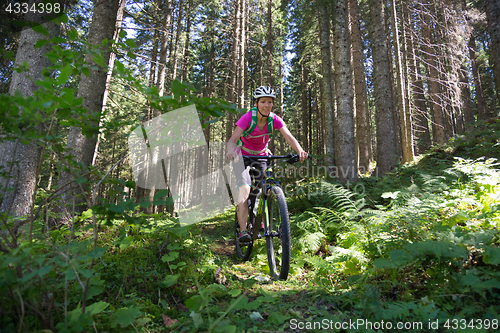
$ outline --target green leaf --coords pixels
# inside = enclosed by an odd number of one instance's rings
[[[493,265],[499,265],[500,263],[500,248],[491,246],[485,246],[484,261],[485,263]]]
[[[81,68],[82,75],[83,74],[88,77],[90,77],[90,72],[89,68],[85,67]]]
[[[241,290],[239,289],[233,289],[228,292],[231,296],[232,297],[237,297],[240,293],[241,295]]]
[[[61,84],[66,83],[67,80],[68,82],[68,78],[73,70],[74,69],[70,67],[72,66],[68,64],[69,65],[64,66],[61,70],[58,77],[57,78],[57,83]]]
[[[270,314],[267,320],[270,323],[276,325],[280,325],[286,321],[287,320],[291,318],[291,316],[287,315],[283,315],[276,311]]]
[[[48,31],[41,25],[36,25],[32,27],[33,30],[38,33],[43,34],[43,35],[48,37],[49,35]]]
[[[159,190],[154,196],[155,201],[156,199],[160,199],[166,197],[168,194],[169,196],[169,190],[165,189],[161,189],[163,190]]]
[[[180,96],[185,95],[185,91],[184,93],[185,86],[181,82],[177,80],[173,80],[171,84],[171,89],[174,95],[174,99],[179,100]]]
[[[248,288],[253,286],[257,281],[255,279],[251,278],[247,279],[243,282],[243,287]]]
[[[80,184],[84,183],[88,180],[87,179],[86,177],[81,177],[77,179],[75,179],[75,183]]]
[[[86,307],[85,312],[92,316],[96,314],[100,313],[107,308],[110,304],[106,302],[102,301],[99,301],[99,302],[94,303]]]
[[[247,310],[255,310],[260,308],[261,307],[261,303],[257,300],[250,302],[247,304],[246,304],[244,308]]]
[[[68,31],[67,32],[69,39],[74,41],[75,40],[78,38],[78,32],[74,29],[72,29]]]
[[[40,48],[48,44],[48,41],[44,39],[41,39],[37,41],[35,45],[35,48]]]
[[[119,37],[122,38],[126,37],[127,33],[125,32],[127,31],[121,30],[119,34]]]
[[[161,260],[164,262],[169,262],[174,260],[179,257],[179,252],[175,251],[171,251],[163,256],[162,256]]]
[[[99,258],[100,257],[107,251],[107,247],[99,247],[94,249],[87,254],[90,258],[95,259]]]
[[[473,274],[468,274],[463,276],[462,276],[461,280],[463,284],[467,285],[468,286],[473,286],[479,284],[481,281],[479,277]]]
[[[189,316],[193,318],[193,322],[196,328],[198,328],[202,323],[203,325],[203,320],[200,314],[193,311],[189,314],[191,315]]]
[[[131,236],[129,236],[127,237],[121,241],[120,246],[120,250],[124,250],[129,247],[132,243],[133,240]]]
[[[139,204],[140,207],[145,208],[150,207],[153,203],[149,201],[141,201]]]
[[[451,226],[453,226],[466,221],[469,219],[469,215],[466,212],[460,211],[459,212],[452,216],[446,220],[443,221],[443,224]]]
[[[397,268],[397,265],[391,261],[383,258],[378,258],[373,261],[373,265],[377,268],[382,269],[392,268],[391,269]]]
[[[67,41],[63,38],[58,36],[59,37],[53,37],[50,41],[50,43],[56,44],[61,43],[63,43]]]
[[[406,245],[403,247],[411,253],[418,254],[434,254],[439,260],[441,257],[450,258],[457,258],[466,256],[469,253],[464,249],[450,242],[442,241],[437,241],[428,239],[421,242]]]
[[[67,17],[66,13],[62,13],[62,15],[57,16],[56,19],[55,19],[51,21],[57,24],[58,23],[68,23],[68,15]]]
[[[407,264],[413,259],[413,255],[409,252],[407,250],[401,249],[394,249],[389,252],[390,257],[392,262],[398,266],[406,265]]]
[[[126,39],[124,42],[125,44],[131,48],[136,48],[136,44],[134,39]]]
[[[45,80],[41,81],[35,81],[35,84],[42,87],[47,89],[50,90],[53,88],[53,84],[54,80],[47,78]]]
[[[238,298],[232,301],[230,305],[228,306],[233,310],[240,310],[246,308],[246,307],[248,304],[248,297],[242,295]]]
[[[203,297],[200,295],[195,295],[185,301],[185,303],[186,307],[195,312],[208,305],[209,299],[209,297]]]
[[[122,327],[126,327],[131,325],[140,315],[141,313],[140,308],[136,307],[132,307],[130,308],[122,308],[117,311],[114,313],[115,321],[118,324]]]
[[[165,277],[165,278],[162,282],[164,287],[167,288],[175,284],[180,276],[180,274],[176,274],[174,275],[170,275]]]
[[[38,274],[39,277],[41,277],[49,273],[52,269],[52,267],[47,265],[48,266],[44,266],[39,269],[37,274]]]

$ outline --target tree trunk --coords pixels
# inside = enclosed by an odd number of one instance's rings
[[[186,25],[186,38],[185,40],[183,56],[181,70],[181,82],[186,81],[188,77],[190,49],[190,40],[191,22],[191,18],[192,2],[193,1],[189,0],[188,3],[186,14],[187,18],[185,19],[187,20]]]
[[[427,64],[428,82],[428,91],[430,99],[432,113],[433,127],[433,141],[441,146],[446,143],[445,123],[444,121],[442,104],[439,97],[440,93],[438,64],[436,60],[437,55],[435,48],[433,47],[434,39],[431,32],[431,26],[430,13],[424,11],[424,20],[422,21],[423,27],[423,33],[424,41],[423,50]]]
[[[481,120],[487,119],[486,103],[485,102],[484,91],[480,76],[479,67],[477,61],[476,44],[475,37],[473,32],[469,40],[468,47],[469,45],[469,52],[471,63],[473,77],[475,90],[475,94],[477,106],[477,111],[478,119]],[[472,121],[475,119],[471,119]]]
[[[301,128],[304,129],[301,131],[302,137],[301,139],[304,146],[303,149],[308,152],[307,141],[308,143],[308,135],[307,137],[308,132],[303,130],[309,127],[308,120],[308,116],[309,104],[308,89],[308,74],[306,66],[302,63],[301,68],[302,75],[301,78],[302,82],[301,83],[302,87],[301,98],[301,106],[302,124]]]
[[[371,21],[369,25],[372,45],[374,93],[376,115],[377,135],[377,150],[376,154],[377,168],[377,175],[382,176],[391,171],[398,164],[398,151],[397,151],[392,92],[391,87],[391,78],[392,76],[389,65],[387,38],[387,34],[385,28],[385,14],[382,0],[369,0],[370,13]]]
[[[233,19],[233,41],[231,59],[230,86],[227,88],[229,89],[228,100],[233,103],[238,104],[237,89],[238,77],[239,70],[240,50],[241,22],[242,8],[243,6],[242,2],[245,0],[235,0],[235,11]],[[233,113],[229,113],[226,123],[226,142],[228,142],[233,133],[234,127],[234,117]]]
[[[273,51],[273,33],[272,10],[272,0],[268,0],[267,23],[268,23],[267,38],[267,85],[269,86],[273,86],[274,82],[272,74]]]
[[[412,117],[413,129],[416,150],[418,154],[422,154],[430,148],[431,142],[430,134],[427,117],[427,108],[425,98],[424,91],[417,54],[417,50],[414,46],[413,32],[411,31],[410,27],[414,26],[409,14],[409,4],[410,0],[403,0],[403,14],[406,27],[408,32],[406,40],[407,40],[407,53],[410,58],[408,63],[410,79],[409,80],[410,84],[408,85],[410,96],[413,101],[410,105],[410,113]]]
[[[280,97],[279,101],[280,101],[279,115],[283,120],[284,116],[284,86],[283,81],[284,77],[283,68],[284,64],[283,63],[283,54],[280,58],[280,66],[279,71],[280,83],[279,90]],[[284,154],[285,147],[284,142],[284,138],[281,134],[279,137],[280,147],[280,154]]]
[[[351,43],[349,33],[348,23],[347,0],[340,0],[335,2],[334,49],[335,69],[335,85],[337,105],[337,116],[335,120],[335,137],[336,149],[335,154],[337,161],[338,178],[340,182],[344,183],[357,180],[357,165],[356,161],[354,137],[353,88],[350,47],[351,49]]]
[[[495,91],[497,100],[500,100],[500,1],[496,0],[485,0],[485,8],[491,42],[490,47],[491,57],[493,68],[495,83],[496,87]],[[496,112],[492,115],[496,117]]]
[[[241,2],[240,26],[239,47],[240,47],[239,54],[238,76],[237,79],[238,83],[237,86],[237,90],[238,108],[244,108],[245,100],[245,84],[246,72],[245,68],[246,34],[246,15],[243,14],[246,12],[246,0],[240,0]]]
[[[330,39],[330,27],[329,23],[328,10],[325,3],[317,0],[319,20],[319,29],[321,53],[321,63],[323,76],[322,81],[322,102],[324,106],[325,116],[325,133],[324,131],[326,150],[325,163],[331,171],[335,166],[335,143],[334,120],[333,83],[331,70],[332,66],[331,60],[332,58]]]
[[[103,60],[105,64],[109,64],[111,49],[101,44],[104,39],[112,40],[116,27],[116,20],[120,3],[120,0],[95,0],[92,24],[89,31],[88,41],[90,45],[100,48],[103,56]],[[63,171],[59,180],[59,186],[70,182],[79,177],[78,175],[84,173],[91,164],[93,158],[98,135],[94,134],[88,137],[83,134],[81,128],[72,126],[69,130],[66,149],[66,156],[74,156],[74,160],[84,166],[82,170],[76,170],[74,165],[70,166],[71,172]],[[101,114],[106,83],[108,68],[103,68],[96,64],[90,54],[85,54],[85,61],[95,67],[90,69],[90,76],[82,75],[79,85],[78,92],[78,97],[83,99],[83,106],[86,108],[89,115]],[[77,184],[72,184],[67,191],[62,192],[60,209],[63,214],[62,221],[64,223],[70,219],[70,212],[64,207],[73,202],[73,196],[78,204],[78,211],[82,211],[86,208],[83,202],[83,193]],[[98,127],[99,120],[95,118],[89,122],[91,126]]]
[[[396,82],[398,102],[401,136],[401,140],[403,163],[413,161],[414,157],[412,133],[412,127],[409,110],[406,107],[406,93],[405,78],[403,74],[403,64],[401,54],[401,48],[399,40],[399,31],[397,19],[397,14],[395,0],[391,0],[391,6],[392,12],[391,19],[393,35],[396,65]]]
[[[101,112],[104,112],[106,107],[109,93],[111,84],[111,80],[116,56],[115,52],[111,52],[109,58],[109,62],[108,70],[106,76],[105,90],[103,96]],[[113,36],[113,40],[116,44],[118,42],[122,24],[125,5],[125,0],[120,0],[116,20],[116,27]],[[94,150],[93,159],[90,165],[95,165],[97,160],[99,143],[102,133],[99,131],[97,139]],[[99,124],[99,128],[101,128],[101,124]]]
[[[183,5],[184,4],[183,0],[179,0],[179,4],[177,22],[176,33],[176,37],[175,41],[173,54],[171,57],[170,62],[172,65],[172,80],[178,79],[177,78],[177,67],[178,59],[177,55],[179,46],[181,31],[182,33],[182,27]]]
[[[158,78],[157,82],[159,94],[160,97],[164,95],[165,87],[165,83],[167,64],[167,55],[168,43],[170,39],[169,36],[171,16],[171,0],[166,0],[164,10],[164,20],[159,59]]]
[[[38,170],[41,157],[41,148],[37,142],[23,143],[19,140],[13,141],[2,139],[0,143],[0,170],[7,174],[0,173],[0,185],[3,192],[1,193],[0,212],[15,217],[27,216],[32,212],[34,195],[38,176]],[[13,72],[8,94],[13,95],[18,91],[24,96],[33,96],[35,91],[39,89],[35,82],[43,79],[42,73],[43,69],[52,65],[51,61],[44,55],[52,48],[52,44],[48,44],[40,48],[35,48],[36,42],[41,39],[50,40],[59,34],[60,27],[51,22],[44,23],[42,14],[28,12],[25,16],[25,20],[40,23],[48,32],[48,36],[41,35],[30,28],[24,27],[20,36],[14,66],[17,67],[27,63],[29,67],[28,72]]]
[[[351,20],[351,27],[352,59],[354,79],[355,95],[355,128],[356,132],[358,169],[364,174],[370,171],[370,163],[369,146],[370,144],[369,135],[370,134],[368,116],[366,86],[362,43],[359,24],[358,11],[356,0],[349,0],[349,9]]]

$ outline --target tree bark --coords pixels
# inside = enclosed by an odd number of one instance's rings
[[[332,73],[331,71],[332,65],[331,61],[332,57],[330,38],[330,27],[328,14],[328,10],[325,3],[317,0],[319,20],[319,29],[321,53],[321,63],[323,76],[322,81],[322,101],[325,109],[325,133],[324,131],[326,150],[325,163],[329,169],[333,168],[335,165],[335,142],[334,119],[333,84]]]
[[[190,50],[190,42],[191,22],[191,18],[192,2],[193,1],[189,0],[186,12],[186,21],[187,19],[186,26],[186,36],[185,40],[183,56],[181,70],[181,79],[180,77],[181,82],[186,81],[188,77],[189,62]]]
[[[412,117],[413,129],[415,143],[416,153],[419,154],[423,153],[429,149],[431,144],[430,132],[429,130],[427,116],[427,107],[424,92],[425,92],[420,71],[420,67],[417,54],[417,50],[414,45],[413,33],[410,27],[414,26],[414,24],[410,17],[409,12],[410,11],[409,4],[410,0],[403,0],[403,13],[407,34],[407,53],[410,58],[408,63],[409,73],[409,93],[412,100],[410,104],[410,112]]]
[[[496,0],[485,0],[485,8],[491,42],[490,50],[493,67],[494,76],[496,88],[495,91],[497,100],[500,100],[500,1]],[[497,116],[494,113],[493,116]]]
[[[267,37],[267,82],[268,86],[273,86],[274,82],[272,74],[273,50],[273,32],[272,9],[272,0],[268,0],[267,17],[268,24]]]
[[[236,4],[233,20],[233,27],[232,31],[233,35],[233,40],[231,58],[230,86],[228,88],[229,93],[228,98],[229,101],[238,105],[237,86],[238,80],[240,53],[241,49],[240,46],[241,26],[242,4],[243,0],[235,0],[235,6]],[[234,117],[233,113],[229,113],[228,117],[226,117],[226,142],[228,142],[233,132],[234,128]]]
[[[159,59],[158,77],[157,84],[160,97],[164,95],[165,87],[165,83],[167,64],[167,53],[169,41],[169,34],[171,22],[171,0],[165,0],[164,14],[163,15],[164,20],[160,50]]]
[[[370,171],[370,158],[369,149],[370,141],[369,136],[370,132],[369,127],[367,103],[366,83],[363,56],[362,52],[363,50],[359,24],[358,11],[356,0],[349,0],[349,9],[351,21],[351,27],[352,59],[354,79],[355,95],[355,124],[357,149],[358,170],[362,173],[366,173]]]
[[[431,30],[431,21],[429,12],[423,12],[424,18],[422,22],[423,35],[424,39],[423,50],[427,64],[428,82],[428,92],[430,99],[432,113],[433,127],[433,141],[440,145],[446,144],[446,139],[445,126],[443,114],[443,108],[439,97],[440,93],[438,64],[436,60],[437,54],[435,48],[433,47],[434,39]]]
[[[348,26],[347,0],[340,0],[335,2],[335,9],[334,42],[335,76],[335,85],[337,105],[337,116],[335,120],[335,136],[337,164],[338,178],[340,182],[344,183],[357,180],[358,173],[357,168],[354,139],[353,86],[350,48],[351,44]]]
[[[414,160],[414,155],[412,133],[412,126],[409,111],[406,106],[406,93],[405,78],[403,74],[403,69],[404,65],[402,61],[401,52],[402,49],[399,40],[399,31],[397,19],[397,14],[395,0],[391,0],[391,6],[392,12],[391,19],[393,35],[396,65],[396,82],[399,113],[400,126],[401,134],[400,133],[403,161],[403,163],[409,162]]]
[[[91,46],[100,48],[104,63],[109,64],[111,49],[107,46],[102,45],[103,39],[112,40],[116,27],[116,22],[120,0],[95,0],[92,24],[89,31],[88,41]],[[75,161],[83,166],[83,170],[76,170],[74,165],[70,166],[70,172],[63,170],[59,182],[60,186],[72,181],[91,166],[97,141],[97,134],[93,134],[88,136],[84,135],[81,128],[72,126],[69,131],[66,148],[66,156],[73,156]],[[103,99],[106,86],[106,81],[108,69],[101,67],[94,62],[92,55],[86,53],[85,61],[96,68],[90,68],[90,76],[82,75],[79,85],[78,92],[78,97],[83,99],[83,106],[87,109],[88,115],[100,115],[102,111]],[[85,208],[83,201],[84,194],[78,185],[73,183],[68,190],[61,193],[61,201],[59,209],[63,213],[60,222],[64,223],[71,218],[70,213],[65,206],[73,202],[74,196],[78,205],[78,211],[83,211]],[[95,119],[89,121],[91,126],[98,128],[99,120]]]
[[[182,24],[183,8],[184,2],[183,0],[179,0],[179,4],[177,22],[176,33],[176,37],[175,41],[173,54],[171,57],[170,61],[172,68],[172,80],[178,79],[177,78],[177,69],[178,59],[177,55],[179,47],[180,37],[182,30]]]
[[[22,143],[20,139],[13,141],[2,139],[0,143],[0,170],[6,174],[0,174],[0,185],[2,189],[0,207],[0,213],[4,213],[8,216],[19,217],[29,215],[32,210],[35,190],[37,183],[39,166],[41,155],[41,148],[37,142]],[[24,63],[28,63],[28,72],[13,72],[9,92],[13,96],[17,90],[24,96],[33,96],[35,91],[39,89],[35,82],[43,79],[42,73],[43,69],[52,65],[51,61],[44,55],[52,48],[52,44],[48,44],[40,48],[35,48],[36,42],[41,39],[49,40],[59,34],[60,27],[52,22],[44,22],[42,14],[29,12],[25,15],[24,20],[39,23],[48,31],[48,36],[41,35],[28,27],[23,28],[19,40],[14,66],[20,66]],[[22,133],[25,128],[21,128]]]
[[[385,26],[385,16],[383,0],[369,0],[370,13],[371,21],[369,25],[372,45],[373,69],[374,93],[376,115],[377,135],[377,150],[376,154],[377,168],[377,175],[382,176],[391,171],[398,163],[398,154],[396,142],[395,124],[394,119],[393,99],[391,87],[391,80],[392,76],[389,65],[387,38]]]
[[[301,73],[302,71],[301,80],[302,91],[301,94],[301,105],[302,125],[302,129],[306,129],[308,125],[308,118],[307,116],[309,108],[308,85],[308,73],[307,68],[303,63],[301,66]],[[304,150],[307,151],[309,149],[307,145],[308,139],[308,132],[303,130],[302,132],[301,130],[302,138],[301,138]]]
[[[483,86],[481,80],[478,63],[477,64],[476,43],[475,37],[473,32],[469,40],[468,46],[469,48],[469,53],[471,62],[472,72],[474,82],[476,102],[477,104],[477,111],[478,119],[482,120],[487,119],[487,115],[485,99]],[[469,119],[472,121],[475,119]]]

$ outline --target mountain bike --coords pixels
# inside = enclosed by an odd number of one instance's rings
[[[249,214],[247,222],[247,230],[251,238],[249,242],[239,242],[240,229],[237,214],[235,216],[235,239],[236,253],[239,258],[245,261],[249,260],[253,247],[254,241],[263,237],[266,239],[267,254],[270,274],[273,279],[277,279],[286,280],[289,274],[291,251],[290,240],[291,242],[288,211],[286,201],[279,180],[274,178],[273,170],[276,165],[276,161],[282,159],[291,164],[300,160],[298,155],[287,154],[287,155],[255,156],[243,156],[244,159],[250,160],[268,160],[269,162],[264,176],[260,184],[256,184],[254,177],[252,172],[252,189],[248,200],[249,210]],[[262,236],[260,229],[261,223],[263,221],[264,228]]]

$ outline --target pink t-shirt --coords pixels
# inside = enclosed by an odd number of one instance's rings
[[[265,149],[270,139],[268,135],[256,138],[242,137],[241,138],[244,147],[251,150],[260,151]],[[251,111],[250,111],[245,114],[236,122],[236,126],[238,126],[245,130],[249,128],[251,123],[252,118]],[[283,119],[274,113],[274,130],[275,132],[285,126]],[[257,125],[254,130],[249,136],[259,136],[268,132],[267,123],[261,132]],[[241,150],[242,155],[250,156],[253,155],[243,150]],[[264,151],[257,156],[265,156],[266,154]]]

